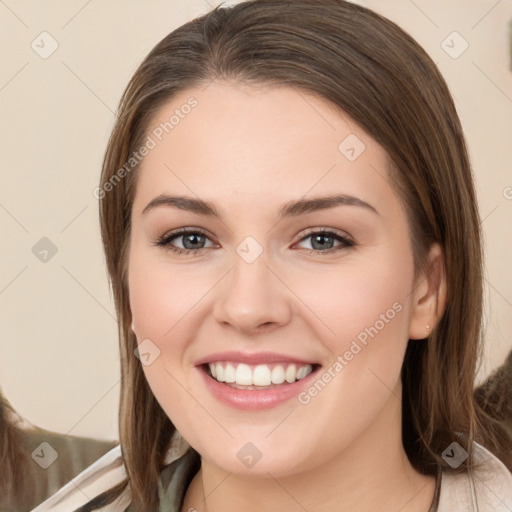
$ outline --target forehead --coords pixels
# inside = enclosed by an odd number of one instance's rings
[[[389,184],[386,152],[349,117],[318,96],[294,88],[216,81],[183,91],[164,104],[149,123],[146,136],[152,147],[139,166],[134,210],[142,210],[144,203],[161,193],[180,192],[215,202],[217,197],[245,202],[277,201],[282,202],[309,194],[316,195],[336,190],[365,196],[365,200],[381,203],[388,202],[395,193]]]

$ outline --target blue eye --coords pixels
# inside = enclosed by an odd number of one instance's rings
[[[190,230],[184,229],[166,235],[157,239],[154,243],[155,245],[171,251],[177,254],[190,254],[199,255],[201,250],[213,247],[215,245],[208,236],[203,232],[199,230]],[[311,243],[312,249],[304,249],[309,253],[322,254],[331,253],[336,251],[354,246],[355,242],[340,233],[331,230],[319,229],[316,231],[311,231],[299,241],[299,243],[311,238]],[[175,240],[181,240],[181,247],[175,245]],[[337,240],[338,245],[334,245]],[[206,244],[210,242],[209,246]]]
[[[317,231],[311,232],[306,236],[302,238],[300,242],[311,239],[311,245],[314,249],[305,249],[310,253],[317,253],[321,254],[330,253],[345,248],[352,247],[356,244],[352,240],[345,236],[331,230],[319,230]],[[335,241],[340,243],[336,246],[334,245]]]
[[[180,254],[188,254],[193,252],[197,252],[205,247],[205,240],[210,240],[205,233],[195,230],[181,230],[159,238],[155,243],[156,245]],[[182,247],[176,247],[172,242],[176,239],[181,239]]]

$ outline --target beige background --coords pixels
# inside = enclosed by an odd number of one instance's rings
[[[60,432],[116,439],[119,384],[116,321],[108,286],[98,227],[97,202],[92,193],[99,179],[100,163],[120,95],[136,67],[151,48],[172,29],[217,4],[211,0],[153,0],[146,2],[131,0],[98,0],[48,1],[0,0],[0,21],[3,48],[0,68],[1,150],[0,226],[2,242],[0,281],[0,386],[18,410],[33,423]],[[466,133],[475,170],[487,252],[486,291],[488,332],[482,376],[501,363],[512,346],[512,271],[510,266],[512,205],[512,77],[509,67],[508,21],[512,18],[512,0],[395,0],[385,1],[370,0],[358,2],[375,9],[401,25],[423,45],[437,63],[452,89]],[[31,252],[34,245],[45,236],[57,247],[57,253],[44,263]],[[40,53],[52,49],[50,36],[39,36],[44,30],[59,44],[54,53],[44,60],[31,46],[33,40]],[[456,30],[470,47],[455,60],[441,46],[452,46],[451,53],[461,51],[464,40],[450,34]]]

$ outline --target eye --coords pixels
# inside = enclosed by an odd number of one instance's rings
[[[197,253],[202,249],[213,246],[213,244],[207,247],[206,242],[211,240],[205,233],[199,230],[191,230],[183,229],[163,236],[157,239],[154,243],[156,246],[163,247],[178,254],[184,254]],[[175,241],[181,243],[181,247],[174,245]]]
[[[345,235],[329,229],[321,229],[315,228],[315,231],[310,231],[307,235],[301,239],[299,243],[310,239],[312,249],[305,249],[310,253],[315,253],[320,254],[331,253],[346,248],[355,246],[355,242]],[[338,245],[334,245],[337,240]]]
[[[173,252],[177,254],[193,254],[198,255],[200,250],[210,248],[215,245],[207,235],[201,230],[182,229],[165,235],[157,239],[153,244],[157,246]],[[310,253],[322,254],[331,253],[346,248],[355,246],[355,242],[345,235],[329,229],[315,228],[300,240],[298,244],[310,239],[312,249],[304,249]],[[338,245],[334,244],[338,241]]]

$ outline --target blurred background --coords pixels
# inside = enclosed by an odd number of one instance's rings
[[[18,411],[35,425],[67,434],[116,439],[119,372],[115,310],[109,289],[98,224],[98,201],[92,194],[99,180],[101,161],[121,94],[133,72],[151,48],[171,30],[221,3],[211,0],[151,0],[146,2],[131,0],[49,0],[42,2],[19,0],[0,0],[0,22],[3,48],[0,67],[1,151],[0,225],[2,243],[0,277],[0,387]],[[355,2],[376,10],[408,31],[431,55],[449,84],[464,127],[474,168],[486,248],[486,345],[479,381],[502,362],[512,346],[512,274],[512,80],[509,29],[512,12],[512,0],[367,0]]]

